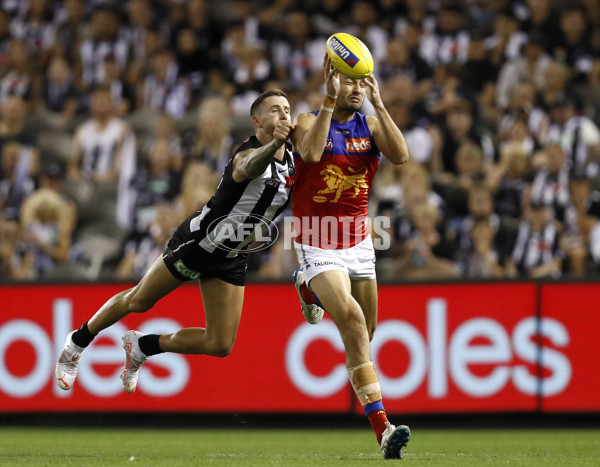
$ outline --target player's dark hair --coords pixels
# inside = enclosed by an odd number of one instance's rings
[[[261,106],[266,98],[273,96],[281,96],[287,98],[287,94],[283,91],[276,88],[272,88],[265,91],[258,96],[256,100],[252,103],[251,107],[250,112],[251,117],[256,115],[259,111],[260,106]]]

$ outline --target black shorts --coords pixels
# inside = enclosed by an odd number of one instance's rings
[[[184,281],[193,280],[206,280],[212,278],[218,278],[228,283],[238,286],[245,286],[247,270],[247,253],[239,253],[236,257],[228,258],[221,254],[208,252],[198,244],[201,240],[200,236],[190,232],[190,221],[199,214],[195,212],[185,220],[177,229],[169,241],[163,255],[163,259],[170,272],[177,278]]]

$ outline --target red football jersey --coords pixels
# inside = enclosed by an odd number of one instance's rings
[[[364,115],[356,112],[354,119],[346,123],[342,123],[332,120],[324,153],[319,163],[313,164],[304,163],[299,154],[294,153],[295,171],[295,179],[292,197],[297,242],[326,249],[342,249],[351,247],[359,243],[368,235],[369,229],[367,222],[369,193],[379,163],[380,153],[373,140]]]

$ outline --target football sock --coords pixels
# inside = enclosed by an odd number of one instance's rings
[[[324,308],[315,293],[311,291],[308,287],[304,281],[300,287],[300,292],[302,297],[306,303],[311,304],[315,304],[321,307],[322,308]]]
[[[377,438],[378,444],[381,445],[382,435],[386,427],[385,422],[389,422],[388,421],[385,410],[381,401],[377,401],[367,405],[364,408],[366,414],[373,428]]]
[[[138,343],[140,349],[145,355],[149,357],[153,355],[159,354],[165,352],[160,348],[159,341],[160,335],[154,334],[149,334],[139,338]]]
[[[89,345],[96,336],[96,334],[93,334],[89,331],[87,321],[76,331],[73,334],[71,338],[74,344],[80,347],[85,348]]]
[[[348,369],[348,376],[356,395],[361,403],[370,422],[374,430],[378,443],[381,444],[382,434],[386,427],[384,422],[388,421],[382,402],[380,386],[374,363],[370,361]]]

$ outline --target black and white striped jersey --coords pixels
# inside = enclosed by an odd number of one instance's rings
[[[559,247],[560,239],[560,234],[553,222],[549,222],[540,230],[534,230],[529,222],[523,220],[520,224],[512,256],[513,261],[520,272],[525,272],[549,262],[556,258],[562,258],[563,254]]]
[[[589,151],[590,147],[600,144],[600,130],[589,117],[577,115],[571,118],[563,125],[554,124],[550,127],[547,138],[546,143],[556,143],[561,145],[572,172],[584,174],[591,178],[597,176],[600,170],[596,161],[590,160],[590,156]]]
[[[233,179],[233,161],[236,154],[250,148],[258,148],[263,146],[254,135],[240,145],[226,167],[222,178],[215,193],[204,208],[195,217],[191,218],[189,228],[191,233],[203,249],[218,256],[231,258],[246,250],[257,236],[273,234],[272,229],[276,229],[273,222],[286,207],[290,198],[294,168],[291,145],[286,142],[284,161],[273,160],[261,175],[256,178],[239,183]]]

